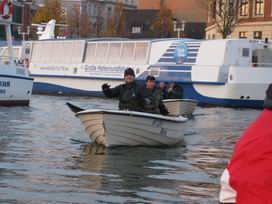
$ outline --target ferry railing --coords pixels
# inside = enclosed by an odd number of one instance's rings
[[[251,67],[258,68],[272,68],[272,63],[251,63]]]
[[[29,60],[25,60],[21,58],[20,58],[5,56],[0,56],[0,62],[1,64],[10,65],[12,61],[15,66],[27,67],[27,61]]]

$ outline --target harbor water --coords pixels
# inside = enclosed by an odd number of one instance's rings
[[[175,203],[218,203],[218,196],[220,188],[220,176],[228,161],[236,141],[244,130],[258,115],[261,111],[248,109],[210,108],[198,108],[195,112],[195,116],[185,124],[186,130],[184,144],[172,147],[117,147],[108,149],[92,144],[80,123],[79,119],[66,107],[65,103],[68,101],[85,108],[108,109],[117,109],[117,101],[95,98],[48,96],[39,96],[33,95],[30,107],[0,108],[0,203],[83,203]]]

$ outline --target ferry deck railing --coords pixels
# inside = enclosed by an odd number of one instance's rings
[[[14,62],[12,64],[16,66],[25,67],[27,67],[28,63],[28,60],[25,60],[21,58],[14,57],[4,56],[0,56],[0,64],[10,65],[12,63],[10,62]]]

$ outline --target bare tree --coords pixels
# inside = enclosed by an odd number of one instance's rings
[[[103,16],[101,2],[98,1],[100,0],[91,0],[91,1],[94,6],[94,11],[92,21],[92,36],[101,37],[103,32],[104,24],[104,18]]]
[[[80,37],[80,20],[81,16],[80,11],[80,7],[76,5],[74,5],[73,8],[68,10],[66,21],[67,21],[69,35],[72,37]]]
[[[200,4],[208,11],[211,22],[216,24],[217,28],[217,31],[221,34],[224,39],[226,38],[232,33],[236,26],[242,22],[248,14],[248,5],[249,1],[247,0],[199,0]]]
[[[80,8],[78,5],[74,5],[68,12],[67,19],[67,23],[70,36],[80,38],[80,37],[84,37],[85,38],[90,37],[91,33],[92,26],[91,23],[90,18],[86,15],[81,14]]]
[[[174,34],[173,22],[173,18],[171,10],[168,8],[164,2],[165,1],[161,1],[160,11],[159,12],[156,19],[153,22],[151,26],[151,29],[153,33],[154,33],[156,37],[167,38],[172,37]]]
[[[111,37],[123,36],[125,33],[125,20],[123,15],[124,11],[124,8],[122,3],[117,3],[114,9],[114,12],[112,16],[108,19],[106,32],[105,33],[106,36]]]

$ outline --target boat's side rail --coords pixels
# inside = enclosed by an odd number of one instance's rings
[[[154,114],[146,113],[142,112],[128,111],[110,110],[85,110],[87,111],[83,111],[76,113],[76,116],[84,115],[89,114],[98,114],[96,113],[105,114],[123,115],[135,116],[136,117],[150,118],[154,119],[170,121],[175,122],[183,122],[187,121],[187,118],[183,117],[171,117]]]
[[[256,68],[272,68],[272,63],[251,63],[251,67]]]
[[[0,56],[0,63],[3,64],[7,64],[5,65],[11,64],[12,61],[14,65],[18,66],[25,67],[26,63],[25,65],[26,61],[25,63],[24,59],[20,58],[5,56],[1,55],[3,56]]]

